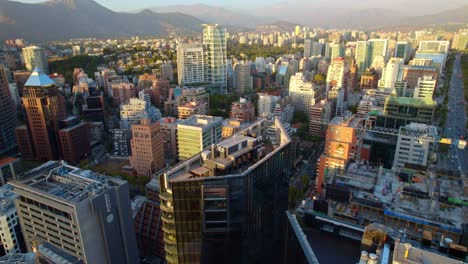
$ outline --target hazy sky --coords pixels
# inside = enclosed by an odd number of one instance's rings
[[[241,9],[248,6],[252,6],[253,3],[252,0],[165,0],[167,1],[156,0],[95,0],[97,2],[108,8],[118,11],[132,11],[148,7],[151,7],[165,5],[188,4],[201,3],[209,5],[213,5],[231,7],[239,8]],[[270,0],[256,0],[254,6],[258,6],[274,2],[279,2],[279,0],[272,1]],[[27,3],[35,3],[44,2],[47,0],[13,0],[15,1]]]

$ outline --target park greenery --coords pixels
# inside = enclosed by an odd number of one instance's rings
[[[97,67],[105,62],[104,57],[102,56],[94,56],[80,55],[76,56],[66,57],[62,59],[54,60],[49,61],[49,67],[51,73],[58,73],[63,74],[65,79],[68,84],[73,85],[73,72],[75,68],[83,68],[84,72],[90,77],[94,76],[94,72],[96,72]]]

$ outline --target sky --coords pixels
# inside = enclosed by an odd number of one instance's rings
[[[149,7],[183,4],[186,5],[200,3],[211,5],[219,6],[232,7],[242,9],[248,6],[252,7],[252,0],[168,0],[164,1],[160,0],[130,0],[132,1],[124,0],[94,0],[107,8],[117,11],[133,11]],[[255,0],[255,6],[265,5],[274,2],[269,0]],[[37,3],[47,1],[45,0],[13,0],[15,1],[27,3]]]

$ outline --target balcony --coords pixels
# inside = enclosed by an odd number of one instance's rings
[[[166,255],[165,257],[168,264],[177,264],[179,263],[177,255],[173,255],[167,254]]]
[[[173,214],[174,210],[173,207],[170,207],[164,204],[166,203],[162,202],[160,205],[161,210],[167,212],[172,212]]]
[[[175,224],[175,220],[173,214],[164,212],[161,217],[162,220],[167,223]]]
[[[171,194],[167,192],[161,192],[159,195],[159,196],[161,200],[172,201],[173,199]]]
[[[163,224],[163,228],[162,226],[163,231],[170,234],[174,234],[175,236],[176,232],[175,225],[167,223],[168,224]]]
[[[164,242],[167,244],[171,244],[175,245],[177,242],[175,235],[165,233],[164,236]]]
[[[164,248],[167,253],[170,253],[168,254],[166,255],[177,255],[177,247],[175,245],[171,244],[165,244]]]

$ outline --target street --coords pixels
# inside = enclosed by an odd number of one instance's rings
[[[460,136],[465,136],[465,130],[466,118],[464,97],[463,78],[463,72],[462,74],[460,59],[461,55],[457,53],[455,60],[449,89],[448,102],[448,108],[447,119],[443,130],[442,137],[453,139],[460,139]],[[446,155],[441,155],[437,163],[437,168],[445,170],[450,170],[463,172],[468,170],[468,156],[465,149],[461,150],[456,146],[450,144],[448,152]],[[468,76],[464,77],[468,79]]]

